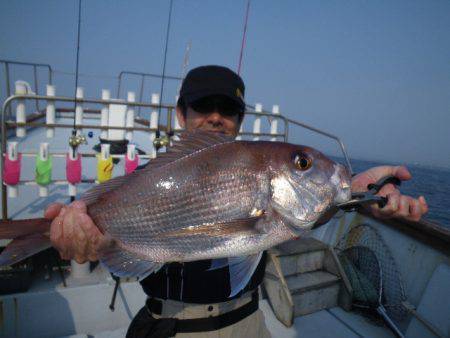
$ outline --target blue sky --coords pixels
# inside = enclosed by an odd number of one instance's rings
[[[450,167],[450,1],[360,1],[284,1],[252,0],[242,74],[247,86],[246,98],[249,105],[260,101],[270,111],[272,104],[279,104],[283,114],[341,136],[352,157],[399,163],[415,163]],[[159,74],[162,69],[164,42],[169,0],[142,1],[83,0],[79,73],[114,76],[124,69]],[[0,58],[48,63],[58,71],[75,72],[77,7],[78,1],[30,1],[12,1],[0,0]],[[237,70],[246,0],[221,1],[205,0],[175,0],[167,63],[167,74],[181,75],[184,54],[188,41],[192,42],[189,67],[207,64],[221,64]],[[80,77],[80,84],[86,87],[86,97],[100,97],[100,87],[115,89],[110,77],[96,78]],[[331,143],[311,136],[300,130],[292,130],[294,142],[314,145],[328,153],[336,149]],[[73,95],[73,78],[57,72],[55,80],[58,94]],[[169,83],[165,102],[172,102],[176,85]],[[148,82],[145,92],[159,91],[159,83]],[[5,91],[2,81],[0,91]]]

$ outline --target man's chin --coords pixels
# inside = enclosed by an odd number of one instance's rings
[[[215,133],[226,135],[230,135],[230,134],[223,130],[207,129],[205,129],[205,131]]]

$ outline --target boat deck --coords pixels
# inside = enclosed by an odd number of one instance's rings
[[[260,302],[260,307],[264,313],[266,321],[266,325],[274,338],[280,337],[287,338],[301,337],[302,338],[341,338],[373,337],[382,338],[395,337],[391,332],[384,327],[373,325],[364,318],[354,313],[345,311],[338,307],[322,311],[296,318],[293,326],[289,328],[286,327],[276,319],[266,299]],[[101,338],[120,338],[125,336],[127,327],[112,331],[105,331],[94,335],[80,334],[68,337],[75,338],[86,338],[90,337]]]
[[[114,287],[114,282],[104,269],[99,266],[94,271],[89,279],[77,280],[69,277],[67,281],[68,287],[63,287],[60,279],[56,276],[46,281],[40,276],[34,279],[33,284],[28,292],[6,295],[0,297],[4,320],[0,333],[0,337],[76,337],[115,338],[124,337],[127,328],[132,318],[144,302],[145,296],[138,282],[125,282],[120,284],[115,304],[115,312],[108,308]],[[386,327],[376,325],[355,312],[348,312],[338,307],[321,311],[295,318],[294,325],[289,328],[285,327],[275,316],[267,300],[263,298],[260,302],[260,306],[265,316],[266,324],[273,337],[337,338],[370,337],[395,337]],[[45,304],[45,311],[36,313],[35,309],[40,308]],[[78,334],[68,336],[64,334],[70,332]],[[56,317],[58,325],[54,326]]]

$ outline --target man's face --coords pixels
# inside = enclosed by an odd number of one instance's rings
[[[239,107],[232,101],[223,97],[208,97],[192,103],[187,109],[186,117],[184,117],[179,107],[177,107],[177,116],[181,126],[190,131],[198,129],[226,134],[235,137],[238,133],[240,125],[239,118]]]

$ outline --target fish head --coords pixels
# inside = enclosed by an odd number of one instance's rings
[[[295,231],[310,229],[319,218],[336,205],[348,201],[351,197],[351,174],[344,166],[333,161],[318,151],[310,147],[291,145],[287,145],[279,149],[272,161],[271,190],[271,205],[288,225]]]

